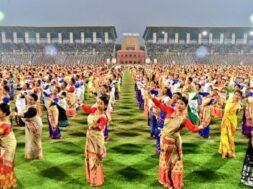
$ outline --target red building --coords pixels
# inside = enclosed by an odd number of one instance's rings
[[[144,63],[144,58],[145,56],[144,51],[140,50],[121,50],[117,51],[117,63],[124,64],[137,64]]]
[[[124,34],[123,33],[124,37],[123,41],[121,45],[121,50],[117,51],[117,63],[124,64],[137,64],[144,63],[144,59],[145,55],[144,51],[140,50],[140,44],[138,36],[140,36],[137,34]]]

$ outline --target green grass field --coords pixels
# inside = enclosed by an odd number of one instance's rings
[[[123,80],[123,87],[121,93],[120,99],[117,103],[113,116],[113,121],[110,127],[110,141],[106,143],[107,149],[107,158],[103,161],[105,178],[105,184],[100,188],[107,189],[159,189],[164,188],[157,182],[157,174],[159,158],[155,153],[155,140],[151,139],[149,135],[149,128],[142,112],[138,108],[137,102],[135,98],[134,84],[127,70]],[[40,160],[28,161],[24,159],[24,129],[15,127],[14,131],[18,142],[16,157],[16,173],[18,181],[18,188],[35,189],[39,188],[48,189],[64,188],[68,189],[91,188],[85,179],[84,162],[84,153],[85,135],[87,127],[87,116],[79,110],[78,117],[70,119],[70,127],[62,131],[62,140],[53,143],[48,137],[48,128],[45,117],[43,118],[44,122],[43,135],[43,147],[44,159]],[[184,178],[185,189],[225,189],[248,188],[240,184],[240,175],[246,148],[247,148],[247,140],[240,133],[240,123],[238,127],[236,139],[236,147],[237,157],[234,159],[222,159],[218,153],[219,139],[219,120],[215,120],[211,128],[211,139],[203,139],[197,134],[191,133],[186,129],[182,131],[185,175]],[[95,100],[88,99],[87,104],[91,105]]]

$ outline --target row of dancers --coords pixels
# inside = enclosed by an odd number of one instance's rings
[[[9,65],[7,66],[0,66],[0,146],[1,153],[0,170],[0,188],[11,188],[16,186],[15,165],[15,154],[17,142],[15,136],[15,119],[18,126],[25,127],[25,159],[31,160],[36,159],[43,159],[42,140],[42,116],[45,112],[47,119],[49,136],[51,140],[58,140],[65,137],[61,133],[61,128],[71,126],[68,119],[76,116],[77,112],[80,108],[85,112],[89,114],[88,119],[88,128],[85,148],[86,180],[93,186],[97,186],[102,185],[104,181],[102,165],[102,158],[106,153],[104,140],[109,140],[109,135],[108,130],[109,124],[112,119],[111,115],[116,102],[119,98],[120,89],[122,82],[123,67],[119,66],[115,68],[111,66],[96,65],[88,66],[74,66],[43,65],[37,66],[25,65],[17,66]],[[95,99],[96,103],[91,107],[84,105],[85,97]],[[15,104],[15,109],[11,110],[11,104]]]
[[[243,166],[241,182],[246,185],[253,186],[252,178],[253,168],[251,165],[253,163],[252,148],[253,141],[252,137],[253,119],[253,82],[252,67],[246,66],[228,66],[188,65],[186,66],[161,65],[157,66],[135,66],[131,68],[132,75],[135,82],[136,97],[140,109],[144,110],[144,114],[147,118],[151,137],[156,138],[156,152],[160,157],[158,179],[161,184],[169,188],[183,188],[183,176],[182,143],[180,135],[180,131],[184,126],[193,132],[198,132],[201,137],[206,138],[210,138],[210,125],[212,118],[221,118],[221,123],[219,152],[223,158],[235,158],[235,135],[237,126],[238,112],[243,109],[242,134],[249,138],[249,145]]]
[[[0,66],[1,91],[0,98],[0,128],[2,169],[0,169],[1,177],[0,181],[1,187],[9,188],[17,185],[14,170],[16,141],[13,129],[14,123],[10,121],[17,117],[18,123],[24,122],[26,138],[25,159],[43,159],[41,140],[42,128],[41,116],[40,101],[43,101],[47,115],[50,138],[58,140],[61,136],[59,122],[67,123],[66,119],[76,116],[76,111],[80,108],[88,114],[88,126],[85,149],[85,157],[86,179],[93,186],[101,186],[104,182],[102,160],[106,154],[105,142],[106,134],[106,128],[110,122],[115,100],[119,99],[120,85],[122,83],[123,67],[101,66],[51,66]],[[249,144],[242,173],[242,182],[251,186],[252,160],[251,129],[252,121],[251,104],[252,68],[245,66],[216,66],[198,65],[182,66],[160,65],[144,65],[140,66],[128,66],[136,83],[136,91],[140,109],[144,109],[152,128],[151,135],[157,137],[157,153],[160,153],[160,158],[158,178],[160,183],[169,188],[183,188],[183,164],[182,143],[180,132],[183,127],[187,127],[191,132],[205,132],[210,124],[211,115],[222,117],[221,132],[220,152],[224,158],[235,157],[234,135],[237,124],[237,113],[242,105],[249,110],[245,111],[246,126],[250,135]],[[85,91],[82,95],[96,96],[96,103],[90,107],[83,104],[84,101],[77,90],[83,83]],[[12,98],[17,105],[23,100],[24,105],[17,108],[17,113],[11,113],[9,104]],[[60,119],[59,107],[65,107],[65,119]],[[163,125],[159,128],[153,126],[156,121]],[[18,94],[20,101],[16,102]],[[224,113],[222,111],[225,104]],[[159,118],[162,114],[164,118]]]

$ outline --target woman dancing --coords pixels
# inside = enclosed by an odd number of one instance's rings
[[[83,111],[89,114],[88,119],[88,128],[86,137],[85,154],[86,179],[91,185],[92,186],[99,186],[103,184],[104,180],[104,178],[102,162],[103,157],[105,157],[106,149],[105,151],[104,137],[103,132],[105,125],[107,122],[107,118],[105,113],[106,109],[108,106],[109,99],[107,95],[104,94],[100,96],[97,99],[96,105],[92,107],[91,108],[84,105],[82,105],[82,107]]]
[[[198,126],[192,124],[190,120],[186,116],[185,111],[188,105],[188,101],[186,97],[182,97],[177,100],[176,104],[175,109],[170,106],[163,105],[160,101],[153,97],[152,100],[156,106],[160,108],[162,111],[166,112],[167,116],[165,119],[164,127],[161,132],[161,139],[160,143],[161,147],[159,167],[158,179],[161,184],[170,189],[175,188],[179,189],[183,187],[183,173],[184,175],[183,166],[182,140],[179,132],[183,129],[182,128],[186,126],[189,130],[193,132],[197,132],[204,128],[202,125]]]
[[[16,139],[11,127],[9,115],[10,115],[10,107],[9,105],[5,103],[1,103],[0,106],[0,188],[2,188],[6,189],[16,187],[16,178],[14,170],[15,164],[15,160],[16,142],[17,144]]]

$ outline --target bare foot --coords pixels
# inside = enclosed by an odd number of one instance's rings
[[[236,155],[234,154],[230,157],[234,159],[235,157],[236,159]]]
[[[226,155],[222,155],[222,158],[225,159],[227,158]]]

